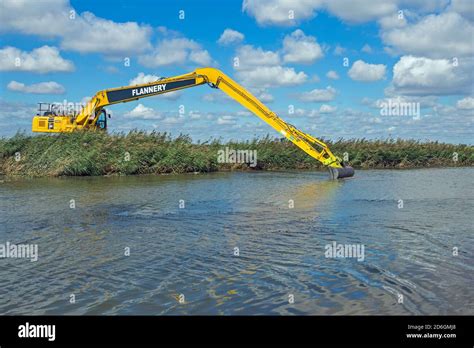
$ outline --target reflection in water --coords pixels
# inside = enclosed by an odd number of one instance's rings
[[[0,313],[5,314],[457,314],[472,314],[473,265],[472,254],[473,239],[468,212],[473,209],[472,187],[472,168],[398,171],[359,171],[356,178],[344,181],[329,181],[324,173],[298,172],[263,173],[259,172],[200,175],[4,180],[0,187],[0,243],[37,243],[40,259],[35,263],[20,259],[0,259],[2,286],[0,290]],[[352,259],[329,259],[324,256],[325,245],[333,242],[365,245],[365,258],[363,262]],[[69,294],[76,294],[76,304],[69,303]],[[459,256],[453,256],[453,246],[459,247]],[[398,209],[398,199],[403,199],[404,209]],[[294,295],[295,303],[288,303],[289,294]],[[185,304],[179,304],[180,295],[185,295]],[[184,209],[179,208],[180,200],[184,201]],[[70,208],[71,199],[75,204],[75,210]],[[398,304],[400,293],[405,300]]]

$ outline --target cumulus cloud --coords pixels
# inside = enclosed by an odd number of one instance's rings
[[[315,11],[323,1],[305,0],[298,1],[286,0],[243,0],[242,11],[255,18],[260,25],[268,25],[291,26],[296,24],[300,21],[314,17]]]
[[[124,116],[128,118],[143,119],[160,119],[161,115],[156,111],[153,108],[147,107],[140,103],[135,108],[130,111],[125,113]]]
[[[225,116],[218,117],[217,122],[218,125],[232,125],[236,124],[236,120],[234,116],[228,115],[223,115]]]
[[[258,24],[263,25],[290,26],[294,26],[302,21],[310,19],[316,16],[317,12],[326,11],[344,21],[351,23],[362,23],[374,20],[385,18],[395,13],[400,9],[404,9],[404,12],[415,11],[422,13],[428,13],[443,10],[448,3],[448,0],[434,0],[430,1],[416,0],[386,0],[382,1],[364,0],[302,0],[298,1],[288,0],[244,0],[242,10],[249,15],[255,18]],[[466,4],[462,4],[457,6],[464,9],[465,12],[470,12]],[[457,0],[462,2],[470,0]]]
[[[472,56],[474,53],[473,39],[474,35],[474,25],[457,13],[453,12],[446,12],[438,15],[428,15],[416,23],[407,25],[403,27],[382,32],[382,39],[389,47],[393,52],[431,58],[438,58],[457,57]]]
[[[53,81],[37,83],[37,84],[26,85],[22,83],[15,81],[11,81],[7,86],[8,89],[15,92],[27,93],[36,94],[61,94],[65,93],[65,88],[58,83]]]
[[[144,72],[140,72],[137,76],[129,81],[129,85],[134,85],[150,83],[156,81],[160,79],[160,77],[155,75],[147,74],[142,73]]]
[[[163,123],[172,125],[173,124],[178,124],[183,122],[183,117],[167,116],[163,121]]]
[[[227,94],[223,93],[220,91],[216,91],[203,95],[202,100],[207,102],[216,103],[226,103],[233,102],[233,99],[228,96]]]
[[[250,45],[246,45],[239,47],[236,51],[236,58],[238,58],[238,66],[234,65],[236,70],[242,70],[249,69],[257,67],[266,66],[275,66],[280,64],[280,58],[278,52],[269,51],[265,51],[259,47],[256,48]]]
[[[289,63],[299,63],[306,64],[313,63],[314,61],[323,57],[323,52],[320,46],[317,42],[315,37],[305,35],[302,30],[298,29],[285,37],[283,41],[283,58],[284,62]]]
[[[324,89],[313,89],[313,90],[309,92],[305,92],[299,95],[299,99],[305,102],[325,102],[333,100],[335,98],[337,91],[333,88],[334,87],[328,86]]]
[[[327,104],[322,104],[319,110],[319,112],[323,114],[326,113],[332,113],[336,111],[337,109],[338,108]]]
[[[250,45],[245,45],[238,48],[236,52],[236,56],[239,64],[233,66],[236,71],[236,76],[246,87],[263,88],[298,85],[305,82],[308,77],[304,72],[296,72],[294,68],[287,67],[283,67],[279,52],[270,51],[266,51],[259,47],[256,48]],[[263,98],[268,100],[271,99],[269,95],[264,95]]]
[[[345,21],[355,23],[361,23],[377,19],[397,11],[397,5],[395,0],[376,1],[368,0],[353,0],[349,1],[345,0],[325,0],[327,10],[332,14]]]
[[[31,126],[31,117],[36,113],[37,109],[37,105],[24,102],[19,102],[7,101],[0,98],[0,121],[6,120],[10,123],[12,119],[18,120],[20,119],[28,121],[28,128],[32,127]],[[10,129],[16,131],[12,126]]]
[[[195,41],[185,38],[172,38],[170,39],[166,38],[159,42],[158,44],[151,53],[143,55],[139,57],[139,62],[143,65],[150,68],[180,64],[182,65],[190,61],[191,62],[203,66],[210,65],[212,60],[207,50],[205,50]]]
[[[452,61],[447,59],[433,59],[422,57],[406,56],[402,56],[398,62],[393,66],[393,76],[392,87],[394,92],[406,95],[449,95],[469,93],[472,88],[472,79],[471,75],[473,66],[472,59],[460,61],[458,66],[453,65]]]
[[[449,10],[453,11],[458,13],[467,19],[471,21],[474,21],[474,6],[472,2],[472,0],[451,0],[451,3],[449,7]]]
[[[202,116],[199,111],[190,110],[188,114],[189,114],[190,119],[194,120],[201,119]]]
[[[72,62],[61,57],[58,48],[45,45],[29,52],[21,50],[17,48],[8,46],[0,50],[0,71],[20,71],[38,73],[61,72],[69,72],[74,70],[74,66]]]
[[[245,36],[241,33],[237,31],[228,28],[224,30],[217,42],[221,45],[225,46],[228,45],[237,44],[243,41]]]
[[[254,96],[262,102],[265,103],[270,103],[274,101],[274,99],[273,95],[270,94],[267,89],[263,88],[251,88],[250,91]]]
[[[384,78],[386,73],[386,66],[382,64],[370,64],[365,62],[361,60],[357,60],[352,66],[348,72],[349,77],[354,80],[359,81],[368,82],[380,80]]]
[[[378,21],[379,24],[384,31],[390,30],[392,29],[405,27],[407,24],[407,22],[405,14],[401,16],[399,12],[394,12],[394,13],[381,18]]]
[[[241,80],[243,85],[251,87],[257,87],[264,88],[284,86],[292,86],[304,83],[308,77],[304,72],[296,72],[293,68],[278,66],[260,66],[250,70],[242,71],[237,71],[237,77]]]
[[[467,97],[463,99],[457,101],[456,106],[459,109],[467,110],[471,110],[474,109],[474,98],[472,97]]]
[[[131,22],[118,23],[103,18],[97,17],[92,12],[77,13],[67,0],[18,1],[14,0],[1,0],[0,5],[0,15],[1,31],[36,35],[48,38],[57,37],[61,40],[61,48],[86,53],[100,52],[108,55],[133,54],[147,50],[151,47],[149,41],[152,31],[150,27]]]

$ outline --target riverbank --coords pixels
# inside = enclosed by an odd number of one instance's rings
[[[10,176],[87,176],[153,174],[224,171],[233,170],[254,170],[323,169],[322,165],[288,141],[267,137],[245,142],[223,142],[215,139],[205,142],[194,142],[187,136],[183,135],[173,138],[165,133],[157,133],[131,132],[127,134],[111,134],[95,132],[79,132],[68,134],[30,136],[20,133],[13,137],[0,139],[0,174]],[[434,142],[421,142],[414,140],[380,140],[350,139],[352,140],[326,141],[334,154],[341,157],[347,153],[351,165],[358,169],[446,167],[474,166],[474,147],[467,145],[457,145]],[[256,161],[250,164],[228,163],[220,163],[218,156],[227,150],[256,151]]]

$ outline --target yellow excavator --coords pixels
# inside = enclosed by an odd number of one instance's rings
[[[107,126],[107,114],[105,107],[109,105],[137,100],[141,98],[153,96],[205,84],[213,88],[218,88],[252,112],[308,154],[328,167],[332,179],[350,177],[354,176],[354,170],[333,154],[325,143],[312,136],[301,131],[292,125],[285,122],[269,109],[254,96],[225,74],[215,68],[200,68],[190,73],[169,78],[163,78],[153,82],[98,91],[94,96],[82,109],[77,115],[57,112],[52,108],[52,104],[40,103],[38,114],[33,118],[32,127],[32,132],[44,132],[53,133],[72,132],[78,130],[105,130]]]

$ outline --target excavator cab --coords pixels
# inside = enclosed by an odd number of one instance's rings
[[[54,109],[54,105],[55,104],[39,102],[41,103],[38,103],[38,109],[37,116],[55,116],[57,115]]]
[[[105,109],[102,109],[102,110],[99,115],[96,124],[96,128],[100,130],[106,130],[107,128],[107,115],[110,119],[110,114],[108,115]]]

